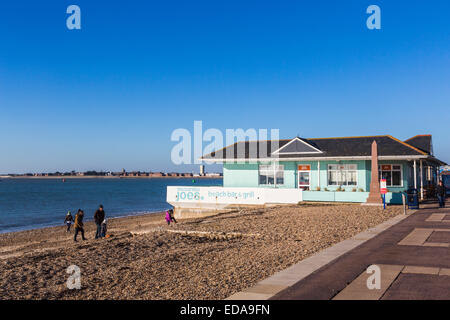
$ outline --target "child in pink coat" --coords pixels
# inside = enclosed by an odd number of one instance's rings
[[[173,222],[177,223],[177,222],[174,217],[173,214],[173,209],[170,209],[166,211],[165,219],[169,226],[171,222]]]
[[[170,215],[168,209],[166,212],[165,219],[168,225],[170,225],[171,220]]]

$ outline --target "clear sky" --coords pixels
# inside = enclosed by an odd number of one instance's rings
[[[306,138],[390,134],[402,140],[418,134],[432,133],[436,156],[450,163],[450,1],[350,1],[233,1],[133,1],[61,1],[15,1],[1,1],[0,9],[0,173],[79,170],[198,170],[196,166],[175,166],[170,159],[170,152],[175,143],[169,139],[175,128],[193,129],[193,120],[202,120],[204,129],[251,128],[279,128],[282,139],[299,135]],[[81,9],[81,30],[68,30],[66,26],[66,7],[76,3]],[[374,3],[381,8],[381,30],[368,30],[366,8]]]

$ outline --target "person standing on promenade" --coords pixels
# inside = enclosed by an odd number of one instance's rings
[[[66,232],[70,232],[71,225],[73,221],[73,216],[72,216],[70,211],[69,210],[65,218],[64,222],[67,226],[67,228]]]
[[[438,185],[436,189],[436,191],[439,203],[439,208],[444,208],[445,206],[446,188],[443,184],[443,182],[444,181],[440,180]]]
[[[82,240],[86,240],[85,236],[84,235],[84,230],[83,223],[84,213],[80,208],[75,216],[74,229],[75,227],[74,241],[77,242],[77,238],[78,232],[81,232],[82,238]]]
[[[101,204],[94,215],[94,220],[96,224],[97,228],[95,236],[95,239],[97,239],[101,237],[102,222],[104,221],[105,217],[105,212],[102,205]]]

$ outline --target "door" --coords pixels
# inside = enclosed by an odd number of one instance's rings
[[[299,165],[298,168],[298,188],[302,189],[303,190],[310,190],[310,165]]]

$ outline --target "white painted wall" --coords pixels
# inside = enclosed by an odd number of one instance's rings
[[[195,187],[169,186],[167,189],[167,202],[176,207],[205,208],[222,208],[228,205],[248,205],[281,204],[292,204],[302,201],[302,191],[299,189],[282,189],[260,188],[223,187]]]

